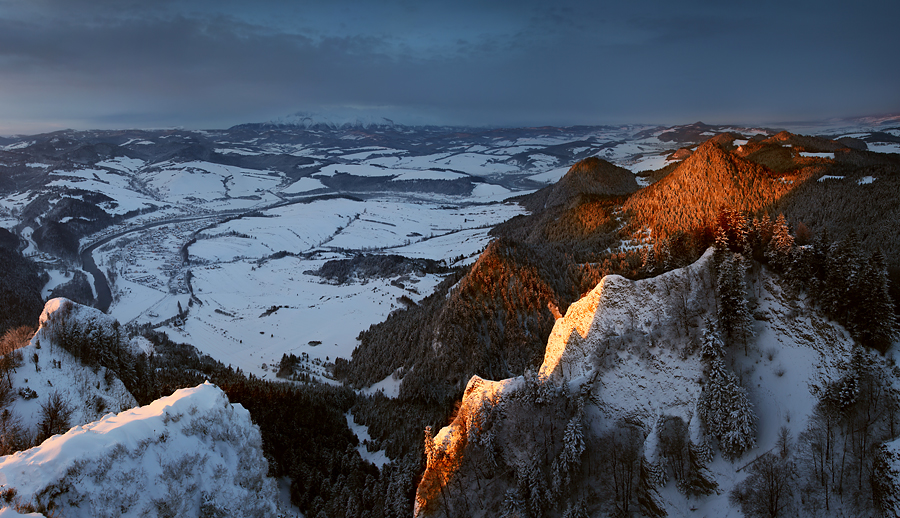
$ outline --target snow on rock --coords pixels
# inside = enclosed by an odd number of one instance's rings
[[[455,510],[452,495],[459,494],[473,501],[482,501],[488,509],[472,516],[488,516],[506,505],[494,495],[513,490],[542,451],[553,453],[561,448],[562,436],[530,431],[536,427],[560,430],[572,423],[582,423],[588,450],[603,451],[602,437],[626,424],[642,435],[644,459],[651,470],[658,461],[657,428],[662,419],[681,418],[692,443],[704,448],[711,444],[697,410],[705,375],[698,347],[704,317],[715,320],[717,308],[712,249],[690,266],[636,282],[612,274],[567,310],[566,315],[556,321],[538,374],[495,382],[472,377],[453,423],[437,432],[427,449],[428,463],[417,491],[416,516],[441,515],[443,506]],[[742,458],[751,460],[775,446],[779,427],[786,426],[795,438],[802,432],[817,400],[809,389],[829,367],[849,357],[853,342],[846,330],[820,315],[803,297],[781,287],[778,277],[757,266],[748,275],[754,334],[747,349],[732,342],[726,353],[729,368],[739,375],[758,419],[755,447]],[[728,493],[746,474],[737,470],[743,463],[734,464],[715,454],[707,467],[719,489],[707,498],[687,500],[672,481],[659,483],[660,506],[674,516],[696,508],[699,516],[725,516],[737,513],[728,501]],[[553,392],[572,408],[583,408],[577,413],[559,417],[559,399],[528,402],[532,390]],[[485,462],[496,468],[487,493],[484,476]],[[577,483],[589,486],[598,481],[588,477]],[[487,440],[477,429],[490,429]],[[492,414],[486,425],[481,420]]]
[[[540,372],[543,377],[572,380],[589,374],[593,368],[589,360],[607,336],[642,329],[648,322],[652,324],[677,319],[676,311],[661,294],[675,289],[686,290],[685,300],[696,300],[702,297],[706,284],[699,282],[709,271],[712,254],[712,248],[702,258],[688,267],[663,274],[655,278],[634,282],[617,275],[608,275],[589,293],[569,307],[564,318],[557,320],[549,338]]]
[[[253,516],[266,517],[275,515],[276,486],[273,480],[266,477],[268,466],[262,452],[260,431],[252,422],[248,411],[238,404],[232,405],[222,390],[208,382],[193,388],[179,390],[146,406],[107,416],[98,421],[73,428],[63,435],[54,436],[39,446],[0,459],[0,489],[15,488],[19,503],[67,517],[156,516]]]
[[[22,426],[33,431],[41,420],[41,406],[46,403],[50,394],[56,393],[73,409],[70,424],[86,423],[98,419],[109,411],[120,411],[137,406],[137,402],[114,372],[101,367],[92,370],[56,343],[53,327],[62,323],[72,332],[92,333],[96,336],[114,336],[116,332],[116,320],[96,309],[81,305],[64,298],[56,298],[48,301],[40,317],[40,327],[28,344],[17,351],[22,355],[22,365],[11,373],[12,386],[20,394],[11,407],[11,411],[22,419]]]
[[[426,446],[426,471],[418,487],[414,504],[414,516],[428,515],[435,496],[448,484],[459,468],[469,439],[477,430],[480,411],[485,402],[496,405],[503,395],[508,395],[522,386],[523,382],[522,377],[498,381],[485,380],[476,375],[471,378],[466,387],[461,404],[453,422],[439,431],[433,438],[433,447]]]

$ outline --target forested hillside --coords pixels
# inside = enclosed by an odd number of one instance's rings
[[[337,360],[335,373],[360,387],[392,376],[402,380],[399,400],[367,399],[357,419],[370,425],[370,433],[379,445],[393,445],[392,453],[420,454],[421,448],[398,448],[396,444],[412,444],[423,427],[440,425],[440,415],[449,415],[472,374],[491,380],[520,375],[539,366],[555,319],[607,274],[618,273],[632,279],[647,278],[693,262],[719,239],[731,250],[763,264],[789,279],[829,316],[848,327],[859,342],[882,352],[893,333],[894,311],[888,272],[894,267],[877,248],[889,248],[900,242],[896,233],[873,231],[868,223],[874,218],[812,217],[813,213],[838,214],[846,204],[840,196],[815,197],[823,189],[833,189],[829,175],[846,174],[839,191],[865,212],[879,213],[889,221],[897,217],[896,190],[890,187],[900,172],[894,157],[851,149],[841,142],[782,134],[775,137],[749,139],[735,146],[736,135],[721,135],[704,143],[680,163],[666,167],[655,184],[630,194],[578,191],[589,182],[566,182],[568,203],[550,204],[552,186],[520,200],[533,211],[498,226],[492,233],[498,237],[471,268],[456,274],[418,306],[398,311],[360,335],[360,344],[350,361]],[[614,167],[596,159],[578,164],[568,173],[574,176],[590,171],[616,172]],[[387,416],[400,412],[419,422],[419,429],[407,422],[399,428]],[[654,244],[653,248],[619,249],[616,245],[622,240]],[[432,412],[402,412],[429,401]],[[685,319],[694,311],[682,300]],[[833,152],[835,159],[809,154]],[[880,180],[854,181],[869,176]],[[726,326],[726,337],[736,333]]]

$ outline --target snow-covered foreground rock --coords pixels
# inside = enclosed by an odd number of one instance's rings
[[[54,394],[73,411],[69,419],[70,424],[84,424],[98,419],[110,411],[117,412],[137,406],[137,402],[114,372],[103,367],[91,369],[59,345],[52,326],[62,324],[71,335],[84,334],[91,336],[116,336],[117,324],[115,319],[96,309],[74,303],[64,298],[56,298],[48,301],[40,317],[40,327],[28,344],[17,351],[22,357],[23,364],[8,373],[12,388],[20,394],[11,405],[11,411],[22,419],[22,426],[27,430],[35,430],[41,419],[41,407],[46,404],[49,396]]]
[[[251,421],[249,412],[240,405],[231,405],[222,390],[208,382],[194,388],[179,390],[146,406],[107,416],[90,424],[74,427],[65,434],[53,436],[38,447],[0,459],[0,487],[4,492],[14,488],[20,509],[28,505],[37,510],[67,517],[158,516],[276,516],[276,489],[274,481],[266,477],[268,466],[263,455],[259,430]]]
[[[416,516],[460,515],[479,516],[516,512],[598,513],[635,511],[652,515],[651,508],[672,516],[741,516],[728,500],[729,491],[747,476],[746,465],[775,446],[782,426],[795,438],[803,432],[817,399],[809,392],[839,362],[848,358],[853,345],[849,333],[808,306],[805,300],[782,289],[778,278],[765,270],[751,271],[749,291],[753,333],[746,350],[741,343],[728,342],[723,362],[747,392],[755,416],[755,445],[734,461],[725,460],[698,415],[708,368],[701,352],[705,317],[715,320],[717,309],[713,252],[709,251],[695,264],[649,279],[634,282],[612,274],[567,310],[553,328],[540,372],[502,381],[488,381],[475,376],[469,382],[455,419],[426,442],[427,467],[416,496]],[[674,471],[666,452],[673,440],[692,452],[684,474]],[[703,484],[699,479],[714,482],[710,494],[686,496],[680,484]]]

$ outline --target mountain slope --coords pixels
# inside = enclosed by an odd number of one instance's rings
[[[58,298],[47,301],[40,319],[40,327],[27,344],[12,352],[4,365],[4,374],[16,395],[9,409],[28,433],[32,433],[40,440],[51,434],[65,431],[69,426],[90,422],[111,411],[117,412],[136,406],[137,402],[114,371],[101,366],[89,367],[59,345],[60,330],[71,335],[84,334],[99,342],[102,337],[114,336],[117,324],[114,319],[93,308],[75,304],[66,299]],[[44,408],[55,398],[69,409],[69,417],[56,425],[46,427]]]
[[[703,318],[716,315],[711,252],[693,265],[636,283],[617,276],[607,276],[591,293],[569,307],[565,317],[556,321],[539,374],[492,382],[473,376],[453,422],[425,445],[429,462],[417,492],[418,516],[493,516],[510,509],[553,516],[577,510],[588,515],[630,509],[649,515],[662,511],[680,517],[689,507],[709,516],[738,516],[728,501],[728,492],[748,475],[741,468],[776,445],[780,427],[785,426],[790,436],[798,438],[812,421],[817,401],[809,386],[825,386],[849,357],[853,342],[846,330],[822,317],[805,299],[783,289],[778,278],[764,271],[750,275],[755,335],[746,353],[738,342],[726,346],[724,362],[747,392],[757,421],[756,444],[735,464],[716,454],[716,439],[698,416],[709,367],[701,353]],[[719,487],[713,495],[687,497],[678,489],[691,472]],[[692,465],[665,448],[672,436],[707,460]],[[622,476],[634,484],[628,488],[621,486]],[[668,432],[670,425],[682,431],[673,436]],[[878,366],[884,361],[871,357]]]
[[[655,240],[663,240],[679,232],[687,232],[697,227],[710,224],[722,208],[732,208],[748,214],[767,209],[792,188],[794,183],[804,180],[807,176],[778,177],[763,166],[742,158],[724,149],[720,139],[711,139],[703,144],[666,177],[629,197],[622,208],[631,215],[631,228],[635,233],[649,228]]]

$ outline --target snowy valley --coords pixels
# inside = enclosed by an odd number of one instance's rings
[[[900,395],[895,306],[900,274],[897,194],[900,190],[900,118],[803,128],[814,137],[766,128],[706,125],[488,129],[330,123],[306,117],[215,130],[71,131],[6,139],[0,150],[0,260],[3,272],[0,348],[0,497],[8,507],[0,515],[38,511],[48,516],[568,516],[867,516],[900,512]],[[758,480],[776,476],[781,493],[774,509],[759,507],[773,492]]]

